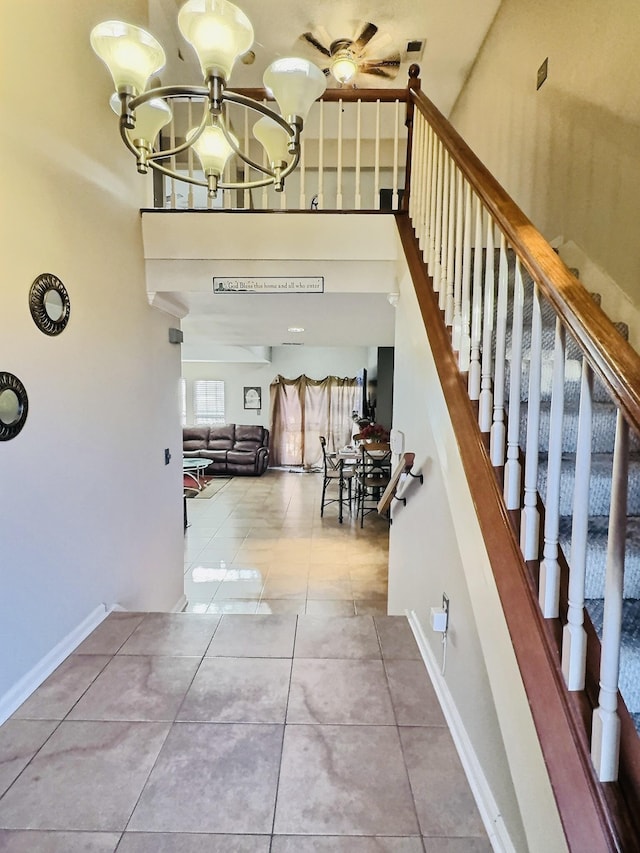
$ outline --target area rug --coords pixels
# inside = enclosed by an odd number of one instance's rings
[[[194,487],[194,483],[192,479],[188,477],[184,477],[184,491],[187,498],[192,499],[208,499],[217,494],[226,487],[232,478],[230,477],[208,477],[204,476],[205,486],[201,491],[197,491]]]

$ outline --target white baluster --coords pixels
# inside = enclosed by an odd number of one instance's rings
[[[562,670],[568,690],[583,690],[585,685],[586,647],[586,633],[584,627],[584,600],[588,533],[590,476],[591,468],[593,374],[587,360],[583,357],[576,457],[568,594],[568,616],[563,630],[562,653]]]
[[[474,401],[478,400],[480,395],[481,379],[480,351],[482,328],[482,283],[483,261],[483,236],[482,232],[483,218],[483,210],[480,198],[475,196],[475,226],[472,301],[471,336],[471,351],[468,381],[468,391],[470,399]]]
[[[540,607],[545,618],[554,618],[558,617],[559,603],[560,574],[558,561],[559,517],[560,489],[561,485],[562,439],[564,404],[565,359],[565,330],[558,318],[556,324],[549,436],[547,483],[545,502],[545,515],[543,559],[540,567],[539,596]]]
[[[539,541],[540,519],[537,488],[539,451],[539,435],[542,351],[542,327],[540,297],[538,285],[534,283],[532,305],[531,344],[529,366],[529,375],[524,483],[524,506],[521,519],[520,546],[525,560],[538,560],[540,546]]]
[[[433,142],[430,165],[431,181],[431,189],[428,216],[428,231],[426,251],[427,251],[427,261],[429,272],[433,279],[435,262],[435,231],[436,209],[438,157],[439,141],[438,137],[433,132]]]
[[[464,186],[464,179],[461,171],[458,171],[456,197],[456,222],[454,256],[454,308],[452,328],[452,347],[455,352],[459,352],[460,348],[462,317],[462,282],[463,238],[464,204],[463,192]]]
[[[434,241],[433,286],[436,293],[440,292],[441,286],[442,264],[441,258],[442,254],[442,210],[443,188],[444,152],[442,144],[438,141],[437,152],[437,166],[436,191]]]
[[[454,288],[455,233],[456,211],[456,205],[457,201],[456,194],[457,170],[454,161],[450,158],[449,183],[449,199],[448,222],[447,251],[447,273],[446,288],[445,311],[445,325],[452,328],[455,309]]]
[[[508,510],[517,510],[520,506],[521,473],[519,437],[521,394],[523,323],[524,290],[520,260],[516,256],[515,267],[512,329],[511,360],[508,423],[507,434],[507,459],[505,465],[504,488],[505,505]]]
[[[172,177],[170,179],[170,209],[176,209],[176,179]],[[175,117],[173,115],[170,126],[170,148],[173,149],[176,147],[175,124]],[[170,157],[170,168],[174,173],[177,169],[176,156],[175,154]]]
[[[343,161],[343,115],[342,100],[338,100],[338,128],[337,151],[337,173],[336,177],[337,183],[336,209],[342,210],[343,206],[343,188],[342,183]]]
[[[617,694],[619,673],[626,535],[628,473],[628,425],[619,411],[617,417],[612,476],[612,487],[605,586],[603,629],[601,651],[599,704],[593,713],[591,755],[600,782],[615,781],[618,775],[620,724],[617,708]]]
[[[324,208],[323,178],[324,162],[324,101],[319,101],[319,127],[318,150],[318,181],[317,204],[317,209],[320,210]]]
[[[430,203],[430,193],[432,148],[434,137],[433,131],[428,124],[425,125],[424,156],[424,171],[422,180],[424,189],[420,211],[419,222],[419,245],[422,252],[425,263],[427,263],[428,242],[427,235],[428,211]]]
[[[380,209],[380,182],[379,178],[380,164],[380,102],[379,98],[376,102],[376,115],[375,138],[375,145],[374,180],[374,190],[373,209],[378,210]]]
[[[448,270],[447,266],[448,252],[449,229],[450,181],[450,158],[447,152],[443,150],[443,175],[442,208],[441,239],[442,244],[441,253],[440,283],[439,290],[439,307],[441,311],[445,311],[448,285]]]
[[[492,380],[492,340],[494,325],[495,288],[494,271],[494,222],[489,214],[487,227],[486,252],[484,282],[484,313],[482,347],[481,380],[481,388],[479,402],[479,425],[481,432],[487,433],[491,430],[493,405]]]
[[[244,151],[249,152],[250,139],[249,134],[249,110],[244,110]],[[245,189],[243,193],[243,207],[246,211],[251,208],[251,192],[249,189]],[[243,163],[244,167],[244,181],[247,182],[250,180],[250,168],[247,163]]]
[[[399,130],[400,102],[396,98],[395,105],[394,128],[393,163],[392,196],[392,210],[399,210],[398,180],[399,164]]]
[[[190,178],[194,178],[194,168],[193,149],[190,147],[187,152],[188,170],[188,174]],[[187,205],[189,209],[193,209],[194,205],[194,196],[193,191],[194,185],[190,182],[188,185],[187,198]],[[188,120],[187,126],[190,128],[193,127],[194,121],[193,123],[192,99],[188,98],[187,106]]]
[[[498,282],[498,289],[496,323],[496,340],[493,389],[493,418],[490,433],[490,456],[492,464],[496,467],[504,466],[505,444],[506,438],[504,400],[505,391],[506,332],[508,297],[508,257],[505,237],[501,234]]]
[[[299,166],[300,193],[299,198],[299,206],[302,210],[306,209],[305,175],[306,173],[306,159],[305,152],[306,150],[305,141],[304,138],[301,142],[301,154]]]
[[[464,210],[462,269],[461,294],[461,313],[460,336],[458,365],[461,372],[467,372],[469,367],[470,353],[470,329],[471,307],[471,237],[472,215],[472,200],[470,183],[466,183],[465,193]]]
[[[269,209],[269,186],[263,186],[260,196],[261,200],[261,209],[265,210]],[[265,167],[270,167],[268,156],[266,151],[263,147],[262,152],[262,162]],[[267,106],[267,101],[263,99],[263,105]]]
[[[360,211],[361,207],[361,121],[361,100],[358,99],[357,104],[356,137],[356,153],[355,176],[355,209]]]
[[[420,113],[416,113],[414,117],[412,132],[412,144],[411,148],[412,154],[411,191],[409,196],[408,211],[411,222],[417,235],[417,220],[420,207],[420,200],[422,192],[421,187],[422,151],[422,132],[423,122]]]

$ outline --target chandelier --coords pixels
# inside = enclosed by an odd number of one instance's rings
[[[178,28],[197,54],[204,80],[204,86],[185,85],[149,86],[151,78],[165,65],[166,57],[163,48],[153,36],[141,28],[119,21],[105,21],[91,31],[91,46],[110,71],[116,90],[109,102],[119,117],[121,139],[135,157],[139,174],[147,174],[149,167],[177,180],[206,187],[210,198],[215,198],[218,189],[249,189],[273,184],[276,191],[283,191],[285,178],[296,168],[300,158],[300,140],[304,122],[313,103],[326,89],[324,73],[310,61],[296,57],[276,59],[265,71],[262,81],[279,106],[280,114],[260,102],[226,88],[236,60],[249,51],[254,39],[252,24],[242,10],[227,0],[188,0],[178,14]],[[161,131],[173,118],[172,101],[186,99],[202,101],[202,114],[198,124],[188,129],[184,141],[162,151],[157,141]],[[262,116],[254,123],[253,134],[265,150],[265,162],[259,164],[240,148],[237,138],[230,130],[226,104],[235,104]],[[222,178],[226,164],[234,153],[262,176],[253,181],[225,182]],[[175,157],[190,148],[196,153],[205,180],[175,170]]]

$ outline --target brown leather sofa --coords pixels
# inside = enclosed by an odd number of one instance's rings
[[[196,457],[210,460],[209,466],[205,469],[205,473],[260,476],[268,468],[269,452],[269,431],[260,425],[244,425],[228,424],[209,426],[183,427],[183,454],[185,458]]]

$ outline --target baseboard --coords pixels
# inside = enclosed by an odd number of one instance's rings
[[[406,614],[446,720],[482,819],[494,851],[498,853],[516,853],[499,809],[448,687],[415,612],[407,610]]]
[[[99,605],[84,620],[65,637],[28,672],[0,698],[0,725],[4,722],[33,692],[77,647],[106,617],[108,610],[105,605]]]
[[[187,605],[188,601],[187,597],[183,594],[173,607],[170,612],[182,612],[185,606]]]

